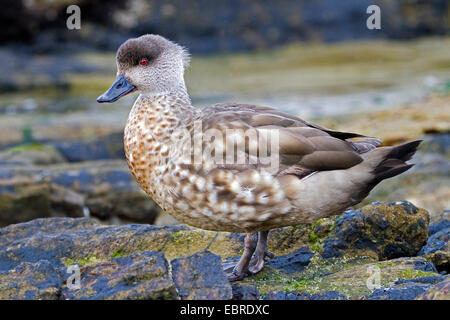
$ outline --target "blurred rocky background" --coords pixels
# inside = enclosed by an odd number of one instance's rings
[[[221,298],[250,298],[263,296],[274,299],[369,298],[379,299],[427,297],[448,287],[450,228],[448,212],[450,205],[450,3],[445,0],[341,0],[228,1],[138,0],[125,1],[41,0],[4,0],[0,13],[0,218],[0,242],[13,251],[0,251],[0,279],[6,278],[0,294],[9,294],[20,277],[10,269],[18,266],[24,276],[46,273],[75,261],[86,266],[86,275],[96,274],[96,263],[111,263],[125,270],[150,259],[156,259],[155,272],[164,278],[165,287],[149,288],[147,298],[198,298],[205,294]],[[185,75],[188,87],[195,106],[228,101],[268,105],[331,128],[358,132],[383,139],[384,146],[414,139],[425,140],[413,160],[416,165],[405,174],[385,181],[375,188],[367,200],[344,215],[311,225],[271,231],[272,243],[281,257],[273,262],[267,272],[240,287],[225,285],[212,293],[191,293],[183,268],[196,261],[221,268],[213,255],[195,255],[199,250],[208,249],[225,259],[237,256],[242,248],[240,236],[200,231],[180,226],[165,227],[141,226],[103,226],[138,223],[162,226],[176,224],[140,189],[127,168],[123,150],[123,126],[136,95],[128,96],[113,104],[101,105],[94,101],[115,79],[115,51],[124,40],[147,33],[159,33],[191,49],[193,60]],[[378,260],[385,261],[380,267],[396,277],[383,284],[393,290],[369,292],[362,287],[351,287],[347,274],[358,274],[363,284],[366,265],[379,265]],[[106,298],[101,294],[67,292],[56,283],[37,291],[36,298]],[[81,30],[68,30],[66,9],[71,3],[81,7]],[[381,30],[366,29],[367,6],[377,4],[381,10]],[[157,250],[170,260],[193,254],[195,258],[169,262],[182,273],[167,280],[167,261],[157,253],[141,254],[146,250]],[[367,255],[369,260],[340,260],[341,251]],[[385,201],[390,205],[375,209],[382,213],[372,217],[370,202]],[[134,288],[111,297],[134,298]],[[219,279],[207,279],[200,286],[214,288]],[[393,214],[390,208],[401,204],[404,208]],[[25,259],[23,265],[12,258],[15,254]],[[120,260],[122,256],[131,254],[134,260]],[[358,234],[363,242],[354,242],[353,234]],[[25,224],[11,225],[36,219],[50,217]],[[63,252],[62,256],[52,256],[53,252]],[[417,211],[417,218],[407,216]],[[408,234],[418,235],[408,241]]]
[[[63,0],[7,0],[3,2],[4,10],[0,13],[1,21],[0,37],[2,43],[25,42],[36,52],[46,52],[58,49],[66,50],[81,47],[114,50],[127,38],[144,33],[158,33],[178,41],[187,46],[195,53],[212,53],[220,51],[230,52],[255,49],[268,48],[294,41],[319,41],[334,42],[348,40],[375,39],[395,39],[399,40],[412,39],[420,36],[445,35],[450,29],[449,5],[447,0],[341,0],[338,5],[334,0],[283,0],[279,1],[223,0],[214,1],[202,0],[185,1],[181,0],[147,0],[113,1]],[[66,9],[69,4],[76,4],[81,8],[83,24],[82,32],[71,32],[64,28],[67,17]],[[376,33],[366,28],[366,8],[374,4],[380,6],[383,17],[383,32]]]

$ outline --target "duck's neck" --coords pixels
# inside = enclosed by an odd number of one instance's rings
[[[168,101],[172,101],[176,100],[181,105],[192,107],[190,98],[183,80],[178,86],[177,86],[169,90],[161,92],[155,93],[142,93],[140,97],[146,98],[152,101],[160,101],[164,100]]]
[[[173,92],[154,94],[141,94],[136,101],[130,113],[127,126],[141,132],[146,131],[151,132],[155,140],[161,142],[170,138],[175,129],[189,125],[194,119],[197,111],[192,105],[188,94],[185,88],[182,88]]]

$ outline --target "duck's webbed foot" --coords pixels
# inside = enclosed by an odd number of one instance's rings
[[[228,277],[229,281],[234,281],[241,280],[247,277],[257,273],[263,269],[265,257],[273,258],[274,254],[267,250],[267,242],[268,230],[263,232],[256,233],[250,233],[246,235],[244,243],[244,251],[238,263],[234,266],[233,270],[229,267],[225,269],[226,273],[228,270]]]
[[[255,231],[255,233],[248,233],[245,238],[244,243],[244,251],[238,263],[234,267],[228,276],[228,281],[234,281],[241,280],[246,277],[250,276],[252,274],[249,269],[250,264],[253,254],[256,249],[258,241],[258,235]]]
[[[269,231],[262,231],[264,232],[259,232],[259,236],[257,246],[252,259],[251,258],[250,266],[251,264],[250,270],[252,274],[255,274],[259,272],[263,269],[265,262],[265,257],[272,258],[275,256],[272,252],[268,251],[267,244],[267,240]]]

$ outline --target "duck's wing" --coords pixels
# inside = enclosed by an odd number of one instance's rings
[[[267,107],[252,105],[227,103],[229,104],[218,104],[202,110],[202,127],[204,132],[211,129],[215,132],[221,132],[224,138],[233,128],[233,134],[237,135],[237,151],[244,152],[248,161],[255,157],[255,146],[252,147],[247,130],[253,131],[267,139],[258,139],[256,147],[258,151],[256,157],[260,157],[260,149],[267,147],[267,140],[270,134],[274,133],[278,138],[279,147],[278,151],[280,168],[276,174],[293,174],[303,177],[315,171],[347,169],[363,161],[359,154],[369,151],[380,144],[381,140],[368,138],[360,141],[351,141],[346,139],[366,137],[359,134],[332,130],[306,121],[298,117]],[[218,147],[219,150],[224,150],[223,146],[226,138],[203,142],[211,149]],[[245,168],[262,166],[258,160],[258,164],[239,166],[228,165],[229,168]]]

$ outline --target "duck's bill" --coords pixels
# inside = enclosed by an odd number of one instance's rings
[[[122,97],[135,90],[135,87],[129,83],[123,75],[118,75],[114,83],[112,85],[107,91],[97,98],[97,102],[101,103],[110,102],[114,102],[121,98]]]

